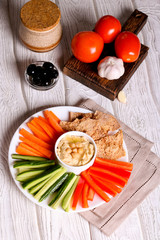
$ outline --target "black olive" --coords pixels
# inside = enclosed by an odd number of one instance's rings
[[[54,69],[56,67],[50,62],[44,62],[43,67],[48,70]]]
[[[51,71],[50,72],[50,77],[56,79],[58,76],[58,71],[57,70],[53,70]]]
[[[30,76],[34,76],[36,71],[36,65],[34,64],[30,64],[27,69],[27,74]]]
[[[36,76],[32,78],[32,83],[35,85],[41,86],[42,82],[42,80],[40,76]]]

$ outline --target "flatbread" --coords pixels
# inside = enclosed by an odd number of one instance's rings
[[[109,114],[104,113],[97,111],[94,113],[75,113],[71,112],[70,115],[70,122],[64,121],[60,121],[60,125],[64,130],[69,131],[81,131],[86,133],[91,136],[94,140],[99,139],[107,135],[109,131],[113,131],[111,132],[118,130],[120,127],[120,125],[116,118]]]
[[[95,141],[97,148],[97,157],[111,159],[118,159],[126,155],[125,150],[123,148],[123,134],[122,129],[115,134],[110,136],[105,136],[105,137]]]
[[[70,112],[70,113],[69,117],[70,121],[60,121],[60,125],[64,130],[69,131],[79,131],[84,132],[93,138],[96,143],[98,152],[96,156],[104,158],[116,159],[120,158],[123,156],[125,156],[125,152],[123,148],[123,134],[122,130],[118,130],[120,129],[120,125],[116,118],[110,114],[105,113],[98,111],[94,112],[96,113],[86,113]],[[115,135],[110,136],[110,132]],[[115,134],[113,133],[116,132]]]
[[[69,112],[69,121],[71,122],[75,120],[76,118],[80,119],[85,118],[92,118],[93,117],[93,113],[87,113],[73,112]]]

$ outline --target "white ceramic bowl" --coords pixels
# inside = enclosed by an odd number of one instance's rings
[[[55,154],[59,164],[66,168],[68,172],[72,172],[76,174],[77,175],[78,175],[83,171],[87,169],[91,166],[93,165],[97,152],[97,148],[95,143],[93,139],[88,135],[82,132],[78,131],[71,131],[67,132],[60,136],[57,140],[55,146]],[[94,148],[94,154],[91,160],[86,164],[82,166],[72,166],[68,165],[62,161],[59,157],[57,153],[57,149],[59,142],[67,135],[82,136],[86,138],[89,142],[93,144]]]

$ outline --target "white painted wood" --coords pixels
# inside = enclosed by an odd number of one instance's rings
[[[14,184],[9,172],[7,162],[7,154],[9,143],[14,132],[24,119],[40,109],[50,106],[61,105],[74,105],[78,102],[83,99],[91,98],[119,118],[136,131],[142,135],[155,143],[153,149],[156,154],[160,156],[160,100],[159,96],[160,88],[160,49],[159,45],[160,37],[160,4],[159,0],[146,1],[136,0],[111,0],[107,1],[103,0],[66,0],[54,1],[59,5],[62,15],[63,37],[61,42],[58,47],[47,53],[36,53],[29,50],[23,46],[18,36],[19,14],[20,8],[27,0],[1,0],[0,5],[0,88],[0,166],[0,239],[5,240],[11,239],[16,240],[37,240],[41,239],[48,240],[76,240],[102,240],[106,239],[113,240],[135,240],[139,239],[148,240],[153,239],[157,240],[160,239],[160,188],[155,189],[143,202],[138,208],[134,210],[121,226],[109,237],[105,235],[77,214],[67,214],[63,212],[50,211],[37,206],[24,197]],[[147,23],[139,35],[140,41],[150,47],[149,53],[146,59],[141,65],[124,89],[127,96],[127,104],[123,104],[116,100],[113,102],[100,95],[72,79],[63,75],[62,71],[63,65],[67,60],[71,54],[70,44],[72,38],[78,31],[87,30],[92,30],[96,21],[103,15],[110,14],[120,19],[122,24],[135,8],[139,9],[147,14],[149,18]],[[27,85],[24,80],[24,70],[28,64],[37,60],[45,60],[52,61],[56,64],[60,71],[60,78],[56,87],[49,91],[45,92],[41,92],[34,90]]]

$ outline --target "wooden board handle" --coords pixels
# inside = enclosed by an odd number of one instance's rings
[[[132,32],[137,35],[141,30],[145,24],[147,20],[148,16],[142,12],[141,12],[136,9],[131,15],[125,23],[123,24],[122,31],[128,31]]]

